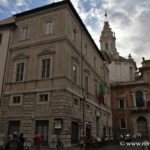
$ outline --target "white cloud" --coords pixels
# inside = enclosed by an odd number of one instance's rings
[[[148,54],[146,59],[150,59],[150,58],[147,57],[150,56],[149,47],[150,49],[150,44],[149,39],[150,41],[150,35],[146,33],[150,33],[150,27],[149,29],[150,23],[149,19],[150,15],[150,2],[149,0],[141,1],[136,1],[126,0],[122,1],[118,0],[104,0],[105,2],[102,7],[107,8],[108,12],[108,16],[110,24],[110,26],[112,29],[116,34],[117,49],[121,56],[128,56],[128,53],[131,53],[135,59],[138,65],[140,64],[141,58],[147,54]]]
[[[135,60],[139,63],[140,60],[141,62],[141,57],[146,55],[146,54],[150,56],[149,47],[150,49],[150,27],[149,29],[150,23],[149,19],[150,17],[150,0],[135,0],[137,1],[125,0],[122,1],[120,0],[70,0],[73,4],[79,15],[83,21],[90,33],[98,47],[99,47],[99,39],[103,26],[105,18],[104,17],[104,10],[107,9],[109,22],[112,29],[116,34],[117,49],[121,56],[128,56],[129,52],[130,53],[134,56],[135,56]],[[2,6],[8,9],[13,13],[17,13],[21,11],[22,6],[27,9],[29,9],[31,5],[29,4],[35,5],[31,2],[35,2],[32,0],[0,0],[0,6]],[[62,0],[46,0],[43,4],[61,1]],[[16,1],[16,5],[14,2],[11,6],[11,1]],[[40,0],[35,1],[38,3]],[[10,3],[8,6],[8,2]],[[150,59],[150,58],[146,58],[146,59]],[[42,4],[41,1],[40,4]],[[137,55],[140,54],[139,56]]]
[[[27,3],[25,0],[24,0],[16,0],[16,6],[20,7],[28,4]]]
[[[8,0],[0,0],[0,6],[7,7],[8,5]]]

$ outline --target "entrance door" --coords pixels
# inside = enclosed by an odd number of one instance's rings
[[[86,138],[89,139],[91,138],[91,125],[92,124],[88,123],[86,125]]]
[[[41,133],[43,135],[42,144],[43,145],[48,145],[48,128],[49,122],[46,120],[39,120],[41,121],[36,121],[36,126],[35,130],[39,132],[37,133]]]
[[[78,122],[72,122],[71,125],[71,144],[77,144],[78,142],[78,137],[79,133]]]
[[[8,134],[13,134],[13,132],[21,133],[20,132],[20,121],[9,121],[8,132]]]
[[[103,127],[103,136],[105,139],[106,135],[106,127]]]
[[[147,128],[147,120],[143,117],[139,117],[137,120],[137,132],[142,133],[143,136],[147,136],[148,131]]]

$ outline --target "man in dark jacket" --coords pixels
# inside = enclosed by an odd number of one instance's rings
[[[8,141],[6,145],[4,150],[23,150],[23,146],[22,142],[18,139],[17,134],[17,132],[15,132],[14,131],[12,140]]]

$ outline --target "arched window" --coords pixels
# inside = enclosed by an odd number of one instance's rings
[[[147,119],[145,117],[141,116],[137,119],[137,132],[142,134],[142,135],[146,137],[148,132]]]
[[[108,50],[108,43],[106,41],[105,46],[106,50]]]
[[[139,107],[143,107],[144,105],[144,96],[142,91],[137,91],[135,92],[136,106]]]

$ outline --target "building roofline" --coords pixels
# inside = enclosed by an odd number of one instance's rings
[[[142,81],[134,81],[124,82],[112,83],[111,82],[110,87],[115,88],[119,88],[124,86],[128,86],[139,85],[147,85],[148,87],[149,83],[147,82],[145,82],[141,80]]]
[[[69,7],[72,11],[74,15],[75,15],[81,26],[88,36],[97,52],[104,61],[105,59],[100,50],[95,43],[89,32],[81,19],[74,7],[70,1],[71,0],[64,0],[59,2],[48,4],[50,5],[47,5],[40,7],[34,9],[19,13],[14,15],[16,17],[24,16],[30,14],[34,12],[34,13],[39,11],[51,8],[54,8],[65,5],[68,5]]]
[[[14,17],[11,17],[0,21],[0,27],[11,27],[9,26],[14,25],[15,21]]]

